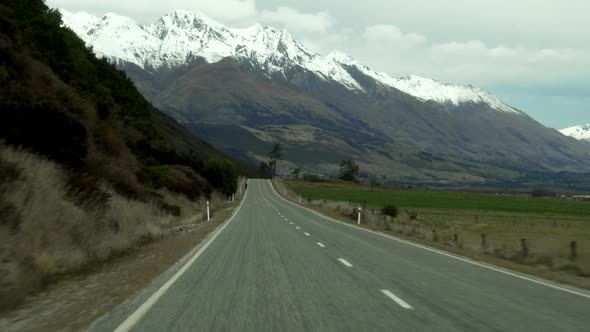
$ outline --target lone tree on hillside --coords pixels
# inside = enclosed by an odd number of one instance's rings
[[[224,159],[214,159],[207,162],[206,174],[211,183],[223,193],[229,195],[236,193],[237,189],[238,177],[238,173],[235,167],[232,162]]]
[[[342,160],[340,163],[340,168],[339,179],[346,181],[358,182],[357,178],[359,171],[359,167],[354,160],[350,159],[345,159],[347,160]]]
[[[372,192],[374,188],[375,187],[380,185],[378,178],[376,177],[378,176],[373,175],[369,176],[369,182],[371,190]]]
[[[267,162],[261,161],[259,167],[258,172],[258,176],[265,179],[271,178],[272,174],[270,173],[272,172],[271,168]]]
[[[272,168],[273,172],[272,177],[276,177],[276,169],[278,160],[282,158],[282,145],[279,143],[274,143],[273,146],[272,150],[269,152],[268,156],[270,157],[270,161],[269,164]]]
[[[294,178],[295,176],[295,179],[298,179],[301,172],[301,168],[295,168],[293,169],[292,169],[291,173]]]

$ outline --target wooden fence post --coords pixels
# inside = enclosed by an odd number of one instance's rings
[[[482,233],[481,236],[481,243],[483,251],[486,252],[487,250],[487,244],[486,235]]]
[[[523,258],[528,256],[528,251],[529,251],[528,247],[527,240],[526,238],[521,238],[521,250]]]
[[[575,261],[577,257],[577,244],[575,240],[570,242],[570,260]]]

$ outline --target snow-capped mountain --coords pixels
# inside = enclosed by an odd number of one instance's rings
[[[107,57],[114,62],[123,61],[133,63],[143,68],[177,67],[199,57],[203,58],[210,63],[215,63],[227,57],[245,58],[251,60],[269,74],[279,72],[294,65],[298,65],[319,75],[323,78],[339,82],[349,89],[362,90],[356,81],[343,69],[320,55],[309,50],[286,31],[258,25],[243,29],[233,29],[226,27],[198,12],[178,11],[164,15],[154,23],[147,25],[139,25],[130,18],[111,13],[104,15],[101,19],[92,17],[86,13],[73,14],[61,9],[64,23],[80,36],[98,55]]]
[[[567,136],[570,136],[579,140],[583,140],[590,141],[590,124],[586,124],[586,125],[575,126],[567,128],[560,130],[561,133]]]
[[[333,61],[342,65],[354,67],[383,85],[392,87],[418,98],[422,100],[430,100],[442,103],[450,103],[454,105],[471,102],[478,103],[485,103],[489,105],[494,109],[501,111],[520,113],[520,112],[500,101],[491,94],[476,87],[445,84],[429,78],[426,78],[415,75],[411,75],[397,79],[390,76],[386,73],[374,71],[348,55],[338,51],[333,51],[326,56]]]
[[[227,57],[250,60],[268,75],[284,72],[294,67],[300,67],[314,73],[324,80],[337,82],[353,92],[364,93],[364,88],[347,72],[347,67],[353,67],[372,78],[384,87],[394,88],[424,101],[433,101],[444,104],[450,103],[455,106],[466,103],[485,103],[495,110],[521,114],[517,110],[503,103],[489,93],[475,87],[445,84],[435,80],[412,75],[401,78],[394,78],[385,73],[376,72],[344,53],[333,51],[325,57],[308,49],[286,31],[260,25],[256,25],[243,29],[228,28],[198,12],[177,11],[164,15],[152,24],[140,25],[130,18],[110,13],[100,18],[84,13],[70,13],[61,9],[64,23],[80,36],[98,55],[103,56],[116,63],[128,62],[145,69],[167,67],[172,68],[185,64],[198,57],[203,58],[209,63],[215,63]]]
[[[105,56],[127,74],[141,93],[157,108],[179,121],[194,134],[234,157],[257,164],[266,159],[270,142],[281,142],[284,146],[289,164],[324,174],[337,171],[337,161],[353,158],[370,174],[390,174],[400,180],[449,183],[466,182],[515,183],[521,175],[526,183],[530,183],[529,173],[590,171],[587,143],[572,140],[500,101],[489,93],[474,87],[447,84],[414,75],[398,78],[374,70],[348,55],[335,51],[323,56],[307,48],[286,31],[259,25],[241,29],[229,28],[197,12],[176,11],[163,16],[151,24],[141,25],[129,18],[112,13],[99,17],[62,11],[64,23],[80,36],[98,55]]]

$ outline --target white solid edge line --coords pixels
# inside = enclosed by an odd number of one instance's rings
[[[241,208],[247,197],[248,191],[246,191],[241,203],[231,217],[198,251],[192,258],[149,298],[115,329],[114,332],[125,332],[130,330],[149,310],[159,299],[174,283],[181,276],[185,273],[188,269],[202,254],[216,238],[233,220]]]
[[[306,232],[304,233],[306,236],[310,236],[310,234]]]
[[[342,258],[338,258],[338,262],[339,261],[344,265],[348,267],[353,267],[353,265],[344,259]]]
[[[473,260],[422,245],[405,240],[391,235],[385,234],[360,227],[340,221],[324,215],[311,209],[299,205],[286,199],[279,195],[270,183],[271,188],[279,198],[289,203],[294,206],[307,210],[319,216],[324,219],[344,225],[353,228],[367,232],[422,249],[436,253],[484,268],[517,278],[558,290],[583,297],[590,299],[590,294],[580,292],[553,284],[549,281],[544,281],[531,276],[516,273],[483,263],[477,262]]]
[[[403,308],[406,309],[412,310],[414,308],[407,303],[388,290],[387,289],[383,289],[380,291]]]
[[[323,248],[325,248],[325,245],[320,242],[317,242],[317,245]]]

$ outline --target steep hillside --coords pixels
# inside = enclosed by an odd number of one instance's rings
[[[41,1],[25,1],[2,6],[2,28],[0,51],[2,70],[0,98],[3,111],[0,115],[0,136],[6,143],[29,148],[65,165],[75,171],[106,178],[115,184],[120,191],[145,200],[149,195],[150,178],[145,178],[146,169],[163,165],[189,165],[196,174],[203,173],[206,160],[213,158],[223,158],[223,154],[208,144],[195,138],[184,128],[154,108],[136,89],[130,79],[105,60],[97,59],[71,31],[60,27],[60,12],[46,9]],[[196,195],[210,192],[209,184],[203,179],[195,185]]]
[[[221,193],[235,192],[238,174],[232,161],[209,144],[193,136],[173,119],[154,108],[137,90],[130,79],[106,60],[97,58],[71,30],[63,28],[59,12],[49,9],[42,0],[0,1],[0,310],[12,308],[33,291],[64,274],[75,272],[158,237],[173,223],[202,221],[205,200],[211,200],[211,209],[222,207]],[[220,180],[221,171],[228,176]]]
[[[110,14],[99,20],[65,12],[67,22],[88,44],[128,73],[143,94],[156,105],[199,135],[225,151],[243,159],[265,159],[265,147],[275,140],[286,145],[283,173],[296,165],[312,172],[334,175],[337,168],[334,159],[356,158],[365,173],[387,175],[390,180],[446,184],[461,182],[494,185],[518,183],[532,185],[529,174],[545,174],[547,178],[559,178],[559,172],[590,172],[590,157],[586,146],[541,125],[523,112],[503,103],[491,94],[476,87],[451,85],[416,76],[396,78],[372,70],[355,59],[336,51],[324,56],[312,52],[285,31],[257,25],[247,29],[228,28],[198,13],[177,11],[163,16],[153,24],[141,26],[129,19]],[[133,41],[108,42],[126,31],[135,31]]]

